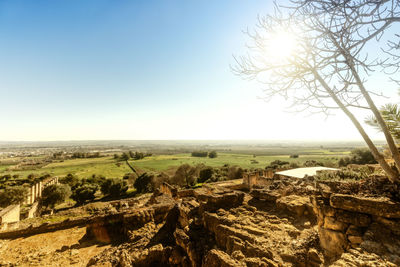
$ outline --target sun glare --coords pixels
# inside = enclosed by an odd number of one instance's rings
[[[291,34],[286,32],[276,32],[270,37],[266,46],[266,49],[269,57],[270,57],[275,61],[279,61],[284,60],[290,58],[293,54],[296,47],[296,41],[295,36]]]

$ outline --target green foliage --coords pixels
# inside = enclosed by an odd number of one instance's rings
[[[151,174],[144,173],[137,178],[134,184],[134,186],[136,189],[138,193],[142,193],[151,192],[154,190],[152,182],[154,175],[149,175]]]
[[[360,149],[355,149],[351,151],[351,156],[349,157],[344,157],[340,159],[339,158],[338,165],[341,167],[348,166],[346,165],[353,164],[376,164],[377,162],[373,156],[370,150],[365,148],[358,148]]]
[[[76,201],[78,205],[85,203],[87,201],[91,201],[95,199],[95,194],[98,188],[98,186],[94,184],[82,184],[73,190],[73,192],[71,196],[72,199]]]
[[[266,168],[278,169],[283,167],[284,166],[289,164],[289,162],[280,160],[278,159],[279,160],[275,160],[270,163]]]
[[[355,164],[373,164],[377,163],[373,155],[369,149],[354,149],[356,150],[352,150],[351,153],[352,157],[351,162]]]
[[[381,113],[383,118],[386,123],[389,130],[389,131],[396,140],[398,142],[400,142],[400,107],[396,104],[387,104],[383,106],[382,106],[380,110]],[[382,131],[382,130],[375,117],[371,116],[373,117],[369,117],[364,121],[368,124],[372,126],[380,131]]]
[[[324,166],[324,163],[323,162],[319,162],[314,160],[309,160],[303,163],[304,168],[305,167],[313,167],[320,166]]]
[[[211,167],[207,167],[202,169],[201,169],[199,173],[198,183],[202,183],[206,182],[206,181],[211,179],[214,173],[214,169]]]
[[[48,186],[43,189],[42,193],[42,197],[40,201],[41,205],[47,207],[49,207],[53,209],[55,205],[63,203],[71,194],[71,190],[69,185],[65,184],[54,184]]]
[[[120,156],[120,159],[125,161],[129,159],[129,154],[125,152]]]
[[[210,153],[209,151],[208,157],[211,158],[216,158],[218,156],[216,151],[211,151]]]
[[[233,166],[228,169],[227,177],[229,180],[238,179],[242,178],[244,172],[242,168],[235,166]]]
[[[173,183],[179,185],[184,186],[184,185],[188,186],[192,186],[196,184],[197,177],[198,175],[198,169],[195,167],[193,167],[188,164],[184,164],[180,166],[179,166],[173,178],[172,179]]]
[[[356,169],[344,168],[338,171],[319,171],[315,177],[318,180],[358,180],[367,179],[373,172],[372,170],[366,167],[362,168],[364,167]]]
[[[101,157],[100,153],[98,152],[91,153],[85,152],[74,152],[71,157],[71,158],[75,159],[76,158],[96,158]]]
[[[80,183],[80,179],[76,176],[70,173],[64,177],[60,178],[59,181],[60,183],[69,185],[72,189],[73,188],[78,184]]]
[[[116,178],[112,178],[114,179],[106,179],[101,185],[100,189],[103,194],[103,195],[107,196],[108,195],[114,197],[116,197],[125,194],[128,189],[127,181]]]
[[[13,204],[18,204],[22,203],[25,199],[28,193],[28,189],[26,187],[20,186],[15,186],[11,187],[7,187],[4,191],[0,191],[0,207],[6,207]]]
[[[195,151],[191,153],[191,156],[194,157],[206,157],[208,156],[208,152],[206,151]]]

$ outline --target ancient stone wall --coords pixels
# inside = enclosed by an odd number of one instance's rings
[[[0,211],[0,226],[1,230],[4,230],[8,228],[9,224],[16,223],[14,222],[19,222],[20,218],[20,205],[18,204],[16,205],[11,205]]]
[[[314,211],[317,215],[319,237],[321,246],[324,250],[327,256],[334,258],[339,256],[344,252],[352,248],[360,247],[365,250],[370,252],[377,253],[391,261],[400,264],[400,246],[399,242],[400,228],[400,204],[385,198],[368,198],[344,194],[324,193],[312,197]]]
[[[58,184],[58,177],[53,177],[37,183],[33,185],[29,188],[29,192],[24,202],[24,204],[28,204],[29,205],[34,203],[38,201],[38,199],[42,196],[42,192],[45,187],[54,184]]]
[[[254,187],[262,187],[269,186],[274,176],[274,172],[272,170],[268,169],[260,172],[246,173],[243,177],[243,184],[246,188],[250,190]]]

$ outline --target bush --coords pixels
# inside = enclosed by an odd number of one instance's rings
[[[14,186],[12,187],[7,187],[4,191],[0,191],[0,207],[6,207],[13,204],[19,204],[23,202],[25,200],[28,193],[28,189],[22,186]]]
[[[242,178],[243,177],[243,173],[244,173],[242,168],[234,166],[228,169],[227,177],[229,180],[238,179]]]
[[[53,184],[53,185],[46,186],[42,192],[42,197],[40,201],[41,205],[53,209],[55,205],[63,203],[71,194],[71,190],[69,185],[65,184]]]
[[[292,154],[291,153],[290,158],[299,158],[299,155],[297,154]]]
[[[375,159],[369,149],[362,149],[358,148],[360,149],[355,149],[351,151],[350,157],[344,157],[339,159],[338,164],[340,167],[344,167],[350,164],[361,164],[359,165],[366,164],[375,164],[377,163]]]
[[[183,186],[185,185],[188,186],[192,186],[196,184],[197,177],[198,173],[198,169],[189,165],[190,164],[184,164],[180,166],[179,166],[172,180],[175,184]]]
[[[356,164],[373,164],[377,163],[370,150],[368,149],[356,149],[351,151],[351,163]]]
[[[140,193],[152,192],[154,190],[152,182],[154,175],[150,175],[146,173],[144,173],[137,178],[134,183],[134,187],[135,187],[137,192]]]
[[[70,173],[63,177],[59,180],[60,183],[69,185],[72,189],[73,188],[78,184],[81,182],[80,181],[78,177]]]
[[[208,152],[206,151],[195,151],[191,153],[191,156],[194,157],[206,157],[208,156]]]
[[[78,205],[82,204],[87,201],[91,201],[95,199],[95,194],[98,188],[98,186],[93,184],[84,184],[79,186],[73,191],[73,192],[71,196],[72,199],[76,201]]]
[[[114,197],[116,197],[125,194],[128,189],[127,181],[115,178],[113,179],[107,179],[101,184],[101,188],[100,189],[103,194],[103,195],[107,196],[108,195]]]
[[[289,162],[285,161],[282,161],[278,159],[273,161],[267,166],[265,167],[268,168],[277,169],[281,168],[285,165],[289,165]]]
[[[307,167],[313,167],[320,166],[324,166],[324,163],[322,162],[318,162],[314,160],[308,160],[302,164],[304,165],[302,166]]]
[[[217,156],[217,152],[215,151],[211,151],[210,153],[209,151],[208,157],[211,158],[216,158]]]
[[[199,175],[198,181],[199,183],[203,183],[212,178],[212,177],[214,173],[214,169],[211,167],[207,167],[205,168],[200,170]]]

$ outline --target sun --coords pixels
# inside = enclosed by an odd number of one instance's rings
[[[275,61],[279,61],[286,60],[293,56],[295,51],[296,45],[296,39],[294,35],[290,33],[283,31],[279,31],[281,32],[275,32],[270,35],[267,42],[266,43],[266,51],[269,57],[270,57]]]

